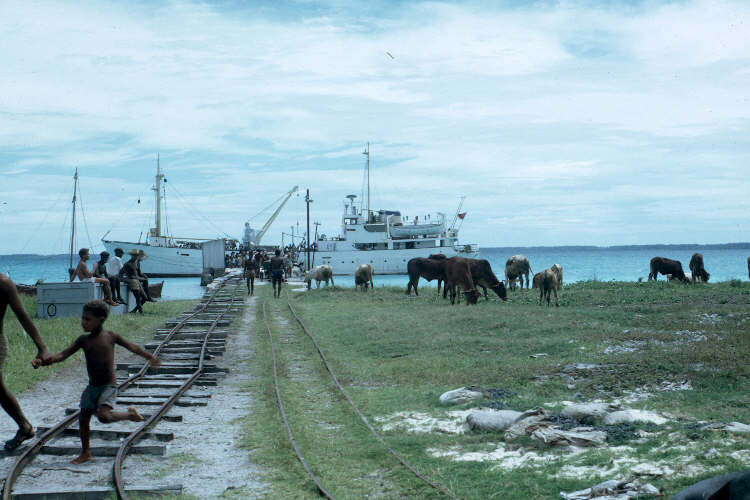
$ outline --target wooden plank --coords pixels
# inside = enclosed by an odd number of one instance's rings
[[[64,456],[67,455],[75,456],[80,454],[81,450],[80,446],[52,445],[44,445],[39,453],[46,455]],[[165,456],[166,451],[166,445],[144,445],[138,444],[130,448],[129,454]],[[100,445],[91,446],[91,454],[95,457],[115,457],[119,449],[119,445],[116,446]]]
[[[64,490],[46,489],[38,489],[14,490],[11,498],[22,500],[101,500],[112,498],[114,489],[110,487],[103,486],[101,487],[91,487],[87,489],[77,490],[68,489]],[[151,496],[170,494],[180,494],[182,491],[182,485],[168,485],[160,486],[135,486],[125,487],[126,493],[134,495]]]
[[[167,415],[162,416],[162,420],[170,422],[183,422],[183,415],[171,415],[167,414]],[[78,411],[78,408],[66,408],[64,414],[69,415]],[[151,413],[138,412],[146,419],[151,417]]]
[[[131,432],[127,431],[103,429],[90,429],[90,437],[103,440],[122,440],[131,434]],[[164,442],[170,441],[174,439],[174,433],[153,432],[149,432],[143,435],[143,439],[147,439]],[[59,435],[67,437],[79,437],[79,430],[76,426],[67,428]],[[37,427],[37,432],[41,434],[49,430],[49,427]]]

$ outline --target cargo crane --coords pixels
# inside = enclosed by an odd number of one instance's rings
[[[282,201],[261,229],[257,231],[250,227],[250,223],[249,221],[245,223],[245,227],[243,241],[244,244],[250,246],[256,246],[260,245],[261,239],[275,220],[282,209],[294,193],[298,191],[298,186],[295,185],[292,189],[282,196]],[[268,207],[265,208],[261,213],[277,202],[277,200]]]

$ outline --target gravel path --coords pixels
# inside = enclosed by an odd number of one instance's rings
[[[232,494],[243,498],[263,496],[262,468],[252,461],[251,451],[239,447],[242,436],[241,418],[248,414],[254,403],[254,396],[246,390],[246,381],[252,377],[248,360],[253,356],[255,348],[255,333],[253,326],[255,315],[255,298],[249,298],[237,331],[229,336],[224,356],[215,360],[217,365],[229,368],[229,374],[215,387],[192,387],[190,393],[210,392],[211,396],[206,407],[174,407],[169,414],[183,416],[183,423],[161,422],[152,430],[156,432],[174,432],[175,439],[167,443],[166,456],[131,456],[124,462],[123,471],[127,483],[133,485],[183,485],[183,493],[200,498],[211,498]],[[93,461],[76,466],[69,463],[74,456],[39,456],[18,481],[16,489],[78,489],[111,484],[111,458],[95,457]],[[65,407],[76,407],[87,379],[84,362],[76,360],[53,377],[18,396],[23,409],[35,427],[50,426],[61,419]],[[15,433],[15,424],[4,412],[0,412],[0,438],[7,439]],[[93,419],[91,429],[134,429],[134,423],[123,422],[106,426]],[[0,451],[0,476],[5,477],[13,459]],[[117,362],[140,359],[121,348],[117,350]],[[79,446],[78,438],[72,437],[64,440],[72,446]],[[37,479],[44,471],[44,485]],[[144,439],[143,444],[155,443]]]

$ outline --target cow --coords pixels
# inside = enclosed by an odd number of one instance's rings
[[[672,259],[660,257],[653,257],[650,262],[650,272],[648,277],[648,281],[652,279],[656,280],[659,273],[666,275],[671,274],[673,277],[682,281],[686,281],[686,277],[683,270],[680,262]]]
[[[541,306],[544,298],[548,307],[550,306],[550,299],[551,293],[554,293],[555,299],[555,306],[559,307],[557,294],[558,286],[557,274],[551,269],[546,269],[540,273],[539,286],[540,284],[540,292],[539,305]]]
[[[558,264],[553,264],[550,269],[552,271],[555,273],[557,280],[557,289],[558,291],[562,289],[563,283],[563,267]]]
[[[488,301],[487,288],[492,289],[502,301],[507,301],[507,291],[505,285],[497,279],[491,268],[489,261],[485,259],[467,259],[470,264],[471,275],[475,285],[482,288],[486,300]]]
[[[428,282],[434,279],[438,279],[438,295],[440,292],[440,283],[445,280],[445,269],[446,257],[440,253],[438,258],[423,258],[419,257],[410,259],[407,264],[407,270],[409,277],[409,282],[407,286],[406,294],[409,295],[412,288],[418,297],[418,283],[420,277],[425,278]],[[434,257],[437,255],[432,255],[429,257]]]
[[[532,285],[532,289],[541,289],[542,285],[543,271],[537,273],[533,275]]]
[[[313,279],[316,281],[316,287],[319,288],[321,281],[325,281],[327,287],[329,279],[334,286],[333,271],[331,265],[319,265],[310,270],[306,272],[304,280],[307,284],[307,288],[310,289],[311,287],[311,283]]]
[[[460,304],[460,294],[462,290],[466,295],[467,306],[470,304],[476,304],[478,300],[479,294],[472,279],[471,267],[469,260],[461,257],[453,257],[445,261],[445,287],[450,293],[451,304],[455,304],[456,300],[456,296],[458,296],[457,302]]]
[[[373,269],[371,264],[363,264],[358,266],[354,273],[355,283],[355,288],[361,287],[362,291],[367,291],[369,285],[374,289],[373,278]]]
[[[515,280],[520,278],[521,288],[524,288],[524,281],[523,277],[525,276],[526,280],[526,288],[530,288],[531,284],[529,277],[531,270],[530,263],[526,257],[522,255],[515,255],[506,260],[505,273],[505,283],[511,290],[515,290]]]
[[[704,282],[708,282],[710,275],[705,269],[702,254],[698,253],[694,253],[691,258],[689,265],[690,270],[692,275],[691,280],[694,284],[697,281]]]

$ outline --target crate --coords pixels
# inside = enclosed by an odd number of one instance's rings
[[[81,315],[84,304],[91,300],[98,299],[103,300],[104,296],[102,284],[93,282],[58,282],[54,283],[41,283],[37,285],[37,298],[38,304],[37,317],[42,318],[77,317]],[[125,312],[125,305],[109,306],[110,314],[121,314]]]

